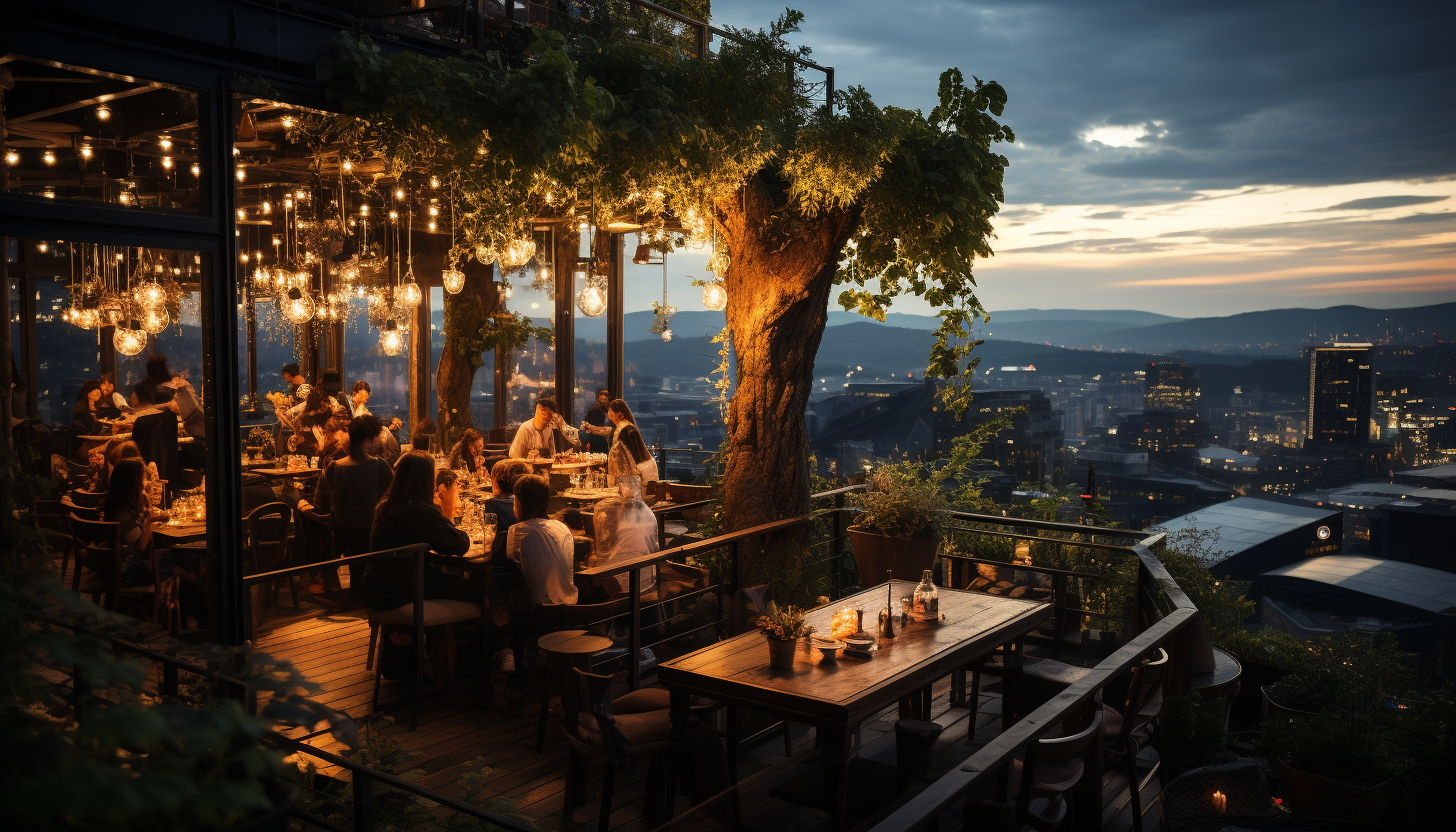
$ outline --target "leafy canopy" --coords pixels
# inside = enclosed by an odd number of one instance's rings
[[[602,225],[615,219],[684,231],[698,242],[724,239],[714,211],[732,210],[735,194],[755,175],[763,174],[782,188],[777,214],[790,222],[812,221],[821,211],[852,211],[855,228],[836,275],[841,306],[881,320],[897,296],[917,295],[938,308],[941,321],[927,374],[953,380],[948,402],[963,408],[974,362],[969,362],[971,318],[986,315],[974,293],[973,260],[991,255],[992,220],[1004,200],[1003,175],[1008,163],[994,145],[1015,140],[1011,129],[999,122],[1008,96],[999,84],[974,79],[969,87],[958,68],[941,74],[938,105],[929,113],[876,105],[862,86],[835,91],[833,109],[814,104],[815,79],[789,69],[810,51],[787,42],[804,17],[789,9],[764,31],[734,30],[711,58],[698,58],[666,39],[589,30],[537,32],[525,53],[437,57],[405,52],[387,55],[365,36],[343,34],[318,69],[329,93],[359,126],[333,137],[358,153],[383,156],[392,175],[428,170],[447,183],[455,201],[461,254],[473,245],[497,246],[526,234],[532,218],[576,216]]]

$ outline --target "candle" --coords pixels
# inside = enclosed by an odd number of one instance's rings
[[[1227,799],[1225,794],[1220,791],[1215,791],[1212,796],[1213,806],[1217,813],[1221,814],[1225,814],[1227,809]]]

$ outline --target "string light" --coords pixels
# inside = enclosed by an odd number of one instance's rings
[[[52,165],[55,163],[56,159],[54,152],[50,150],[43,151],[42,158],[43,162],[47,165]]]
[[[170,136],[164,134],[159,139],[158,143],[160,148],[165,151],[169,151],[173,144]]]
[[[200,164],[194,162],[191,166],[191,171],[194,176],[200,176],[201,171]]]
[[[263,214],[271,214],[271,203],[265,200],[262,204],[261,209]]]
[[[236,177],[237,181],[241,182],[245,181],[246,176],[246,172],[244,167],[239,166],[236,171]]]
[[[104,103],[98,105],[95,112],[96,117],[101,121],[108,121],[111,115],[111,111],[108,105]]]
[[[463,290],[465,275],[463,271],[453,266],[444,270],[441,276],[443,288],[450,294],[457,294]]]
[[[93,154],[93,149],[91,145],[87,144],[83,144],[80,148],[80,155],[85,159],[91,159]]]
[[[295,324],[302,324],[312,319],[314,311],[314,301],[296,286],[289,289],[283,305],[283,315],[291,322]]]
[[[351,172],[353,167],[351,160],[346,158],[342,160],[341,166],[344,172]]]
[[[381,330],[380,343],[381,351],[387,356],[399,356],[404,346],[403,336],[395,320],[389,319]]]
[[[174,164],[172,156],[163,156],[161,162],[164,169],[171,170]]]
[[[285,115],[282,119],[282,126],[286,129],[291,129],[294,125],[294,120],[291,116]]]

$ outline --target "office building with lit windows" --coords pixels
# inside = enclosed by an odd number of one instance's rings
[[[1351,444],[1370,441],[1373,404],[1373,388],[1370,344],[1337,344],[1308,349],[1309,365],[1309,379],[1308,414],[1305,439],[1307,445]]]

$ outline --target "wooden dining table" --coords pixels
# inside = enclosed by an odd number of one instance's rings
[[[847,830],[849,763],[855,752],[851,740],[858,726],[880,712],[928,689],[934,682],[1003,646],[1018,641],[1052,616],[1051,604],[938,588],[941,623],[908,623],[891,639],[883,639],[868,659],[841,654],[831,661],[800,640],[792,669],[771,669],[765,637],[754,630],[659,665],[658,680],[670,691],[674,769],[691,786],[690,698],[695,696],[761,711],[816,727],[824,769],[824,802],[834,830]],[[873,587],[807,613],[806,621],[827,636],[835,609],[862,608],[867,631],[890,599],[896,607],[901,597],[913,594],[914,582],[895,581]],[[730,729],[729,751],[736,756],[737,738]]]

